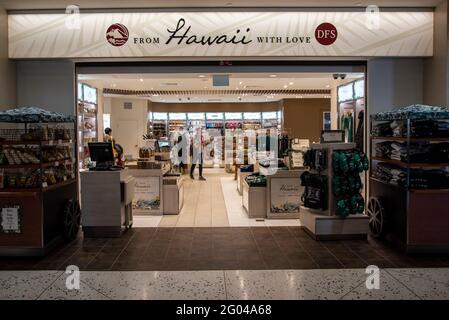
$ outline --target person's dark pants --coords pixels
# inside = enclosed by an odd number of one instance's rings
[[[198,158],[200,159],[195,159],[198,161],[192,161],[190,172],[190,174],[192,177],[194,172],[197,162],[198,164],[199,172],[199,176],[202,177],[203,169],[203,157],[202,152]]]

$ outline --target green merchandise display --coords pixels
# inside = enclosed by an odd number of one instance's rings
[[[360,176],[361,173],[368,170],[369,166],[369,161],[366,155],[355,149],[339,151],[333,152],[332,161],[333,174],[332,185],[332,191],[336,199],[336,211],[338,216],[346,217],[352,214],[360,214],[364,212],[365,208],[364,200],[360,192],[362,188],[362,182]]]

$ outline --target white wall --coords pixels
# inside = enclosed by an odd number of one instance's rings
[[[147,133],[147,101],[143,99],[132,99],[114,98],[110,98],[111,102],[110,106],[111,108],[111,127],[113,135],[117,143],[122,145],[125,150],[124,154],[130,154],[131,149],[134,157],[138,157],[138,149],[143,146],[143,142],[142,135]],[[135,149],[134,146],[127,146],[123,145],[120,141],[120,136],[117,135],[118,129],[117,130],[118,124],[122,120],[132,120],[137,121],[138,125],[137,130],[138,134],[138,148]],[[124,102],[131,102],[133,105],[132,110],[124,109]]]
[[[17,104],[20,106],[33,106],[70,115],[75,115],[75,87],[74,64],[72,61],[59,60],[49,61],[17,61]]]
[[[449,35],[448,28],[448,5],[446,0],[444,0],[435,8],[434,15],[434,57],[424,59],[424,102],[427,104],[432,105],[449,106],[449,73],[448,54],[449,50],[448,45],[448,39]]]
[[[0,8],[0,110],[12,108],[16,106],[16,69],[15,62],[8,60],[8,29],[7,16],[6,11],[2,8]]]
[[[367,104],[370,114],[389,110],[403,106],[420,103],[423,103],[423,59],[397,59],[389,58],[387,59],[373,59],[368,61],[367,90],[368,99]]]

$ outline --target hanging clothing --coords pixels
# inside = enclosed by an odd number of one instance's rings
[[[348,113],[349,114],[344,114],[341,118],[341,130],[344,130],[346,139],[345,137],[346,142],[353,142],[353,115]]]
[[[360,151],[363,151],[364,149],[364,112],[365,111],[361,110],[358,115],[358,124],[356,132],[355,137],[356,148]]]

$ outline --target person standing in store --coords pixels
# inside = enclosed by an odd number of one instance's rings
[[[187,152],[184,152],[184,149],[187,150],[187,143],[188,139],[187,134],[184,128],[180,128],[180,132],[177,138],[177,144],[176,142],[179,162],[179,169],[181,174],[185,174],[186,164]]]
[[[203,177],[203,150],[204,142],[201,128],[197,128],[196,133],[191,144],[191,149],[192,161],[190,173],[190,178],[194,180],[194,172],[196,165],[197,164],[198,164],[199,172],[199,180],[203,181],[207,180]]]

